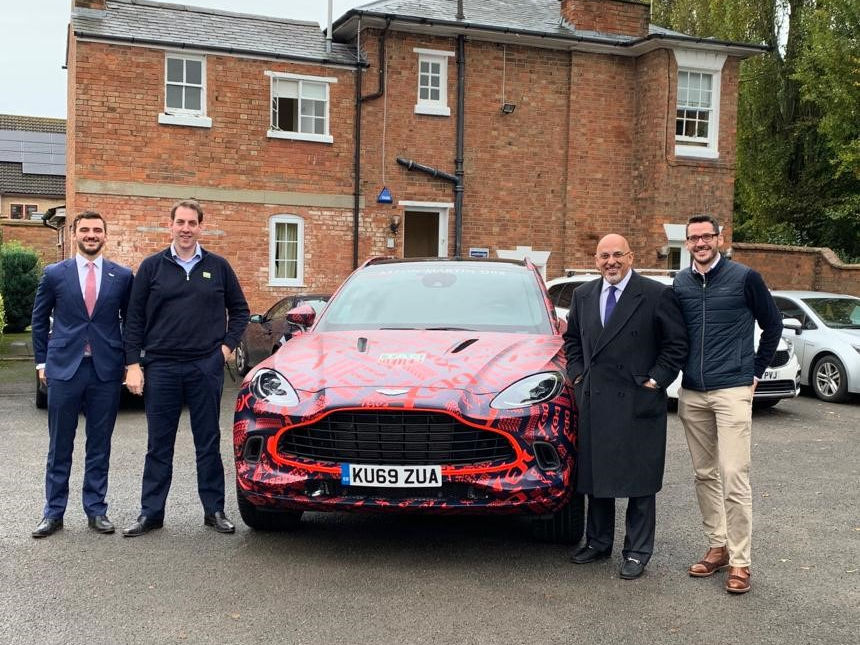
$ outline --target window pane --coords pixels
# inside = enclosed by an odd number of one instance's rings
[[[304,82],[302,85],[302,97],[310,99],[323,100],[325,99],[325,88],[324,84]]]
[[[423,74],[422,73],[419,77],[419,84],[421,87],[425,87],[429,86],[430,82],[430,78],[429,75]]]
[[[314,121],[315,125],[315,131],[314,129],[315,134],[324,135],[325,133],[325,120],[317,117]]]
[[[428,100],[429,98],[429,92],[428,88],[424,87],[421,87],[419,91],[419,98],[422,100]]]
[[[434,88],[438,88],[440,85],[440,78],[437,76],[432,76],[430,80],[430,86]]]
[[[183,60],[175,58],[167,58],[167,82],[183,82]]]
[[[298,92],[298,82],[290,80],[278,79],[274,79],[273,84],[273,92],[277,97],[286,98],[297,99],[299,95]]]
[[[298,131],[298,100],[290,98],[286,99],[285,98],[276,99],[277,103],[277,121],[274,125],[278,129],[286,131]]]
[[[440,63],[435,62],[430,64],[430,73],[434,75],[439,75],[441,72],[441,67]]]
[[[201,110],[201,89],[197,87],[185,87],[185,109],[194,110]]]
[[[708,124],[706,120],[704,121],[699,121],[697,125],[697,136],[703,138],[708,138]],[[703,118],[707,119],[707,113],[702,113],[704,114]]]
[[[186,83],[198,85],[202,85],[202,77],[201,73],[202,69],[202,61],[186,60],[185,63],[186,78],[185,79]]]
[[[440,96],[440,91],[437,89],[431,89],[430,92],[430,100],[435,101],[439,101],[441,97]]]
[[[425,74],[429,73],[430,69],[430,64],[426,61],[421,61],[419,67],[419,71],[421,74]]]
[[[180,109],[183,107],[182,92],[182,87],[175,85],[168,85],[166,89],[166,105],[170,108]]]

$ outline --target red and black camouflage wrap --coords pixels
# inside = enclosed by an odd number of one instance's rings
[[[554,399],[522,409],[496,410],[489,404],[504,388],[529,375],[552,371],[565,374],[561,335],[429,330],[372,330],[362,331],[310,333],[297,336],[247,376],[237,398],[234,422],[234,444],[238,493],[257,508],[310,511],[414,511],[426,513],[552,513],[569,499],[573,483],[577,416],[571,389],[567,381]],[[430,494],[409,489],[341,489],[339,461],[320,461],[277,452],[281,435],[307,427],[337,412],[362,410],[442,413],[464,425],[501,436],[512,446],[512,458],[501,461],[441,466],[443,487]],[[250,383],[260,369],[275,369],[287,378],[300,397],[298,404],[285,409],[255,398]],[[557,468],[543,470],[537,464],[533,443],[544,442],[553,445],[561,462]],[[262,436],[262,451],[250,461],[244,458],[246,440],[253,436]]]

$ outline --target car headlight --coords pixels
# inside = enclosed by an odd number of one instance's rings
[[[256,398],[281,407],[295,406],[299,401],[298,395],[287,379],[276,370],[263,368],[259,370],[254,376],[251,383],[251,392]]]
[[[555,398],[560,392],[564,382],[564,376],[559,372],[546,372],[529,376],[518,381],[506,388],[494,398],[490,405],[495,409],[507,410],[526,407]]]
[[[789,359],[793,356],[794,352],[794,348],[793,343],[791,339],[786,337],[781,338],[785,343],[786,344],[789,357]]]

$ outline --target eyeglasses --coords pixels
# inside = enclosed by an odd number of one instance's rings
[[[631,253],[631,251],[625,252],[615,251],[617,252],[611,253],[606,252],[595,254],[595,257],[601,261],[606,261],[611,258],[614,260],[619,261],[623,258]]]
[[[709,243],[718,235],[714,233],[707,233],[700,235],[690,235],[686,238],[688,242],[695,243],[699,242],[701,240],[702,242]]]

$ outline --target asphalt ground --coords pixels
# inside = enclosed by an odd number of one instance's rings
[[[670,414],[665,486],[658,498],[657,550],[643,577],[632,582],[618,578],[622,526],[613,559],[579,567],[568,562],[569,548],[532,542],[526,522],[509,519],[306,514],[299,531],[289,534],[255,533],[240,523],[232,482],[231,426],[236,387],[228,382],[222,405],[222,447],[227,475],[227,513],[237,524],[236,535],[221,535],[203,526],[194,473],[193,445],[185,415],[180,429],[165,528],[135,539],[89,531],[80,503],[83,432],[79,431],[64,530],[44,540],[29,537],[41,515],[47,434],[45,412],[33,408],[32,373],[8,361],[0,366],[0,644],[296,643],[619,644],[854,644],[860,624],[860,515],[858,511],[860,404],[831,405],[803,396],[754,415],[753,477],[754,503],[753,590],[745,596],[729,596],[723,589],[723,576],[693,580],[685,570],[704,553],[688,453],[676,414]],[[119,528],[130,524],[137,516],[146,437],[145,419],[141,410],[122,410],[114,435],[109,496],[110,516]]]

